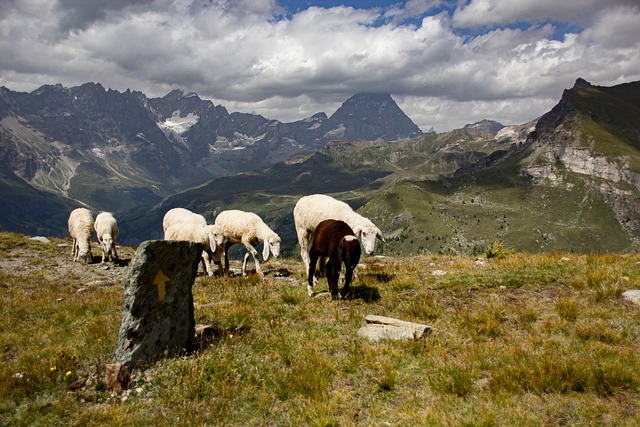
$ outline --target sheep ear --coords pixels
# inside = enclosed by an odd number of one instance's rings
[[[384,237],[380,231],[378,231],[376,235],[377,238],[382,242],[386,244],[386,242],[384,238]]]
[[[214,233],[209,233],[209,239],[210,249],[212,253],[216,251],[217,247],[217,246]]]
[[[269,258],[270,252],[269,244],[268,240],[265,240],[263,243],[263,251],[262,253],[263,259],[265,262]]]
[[[361,240],[362,227],[358,226],[356,226],[353,230],[354,234],[357,238],[359,240]]]

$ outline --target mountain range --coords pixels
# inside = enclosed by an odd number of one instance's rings
[[[88,83],[78,87],[65,88],[60,85],[46,85],[30,93],[15,92],[0,87],[0,163],[35,188],[47,191],[101,210],[125,211],[133,207],[153,205],[168,195],[191,187],[217,177],[228,176],[269,166],[292,156],[314,153],[332,139],[390,139],[414,137],[423,133],[400,109],[388,94],[358,94],[349,99],[329,118],[324,112],[294,123],[283,123],[254,114],[230,113],[222,106],[200,99],[196,94],[175,90],[161,98],[148,98],[140,92],[105,90],[100,84]]]
[[[640,242],[640,82],[600,88],[579,78],[552,110],[530,123],[507,126],[487,119],[444,134],[422,133],[387,94],[358,94],[347,100],[330,118],[324,112],[294,123],[283,123],[252,114],[234,113],[192,94],[176,90],[163,97],[150,99],[138,92],[115,92],[92,82],[72,89],[47,85],[29,94],[0,89],[0,177],[7,206],[0,208],[0,223],[6,230],[55,235],[66,234],[66,217],[72,207],[82,203],[94,209],[116,211],[125,243],[162,237],[161,218],[170,207],[182,206],[203,214],[211,221],[221,210],[235,208],[257,212],[283,237],[284,251],[296,252],[291,210],[298,197],[315,192],[333,194],[371,218],[386,233],[388,244],[380,252],[398,254],[434,251],[445,253],[479,253],[496,239],[522,251],[636,251]]]

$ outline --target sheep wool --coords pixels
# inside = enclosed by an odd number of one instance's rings
[[[163,218],[163,231],[165,232],[170,226],[180,222],[187,222],[200,224],[203,226],[207,225],[205,217],[201,215],[184,208],[172,208],[167,212]]]
[[[222,270],[222,249],[224,241],[220,228],[216,225],[207,223],[203,216],[191,212],[183,209],[189,213],[182,213],[167,221],[167,214],[163,223],[163,227],[167,224],[169,224],[164,233],[164,240],[187,240],[193,242],[205,244],[202,253],[202,261],[209,276],[213,276],[213,269],[211,265],[212,258],[220,271]],[[203,222],[198,217],[202,217]]]
[[[301,252],[302,259],[308,275],[310,266],[309,250],[316,228],[321,221],[328,219],[342,220],[351,227],[355,235],[362,244],[367,254],[371,254],[375,251],[376,239],[385,242],[382,232],[367,218],[355,212],[347,203],[337,200],[330,196],[317,194],[301,197],[294,207],[294,221]]]
[[[110,259],[112,261],[118,259],[116,248],[116,242],[119,232],[117,221],[111,212],[102,212],[97,215],[94,225],[98,241],[102,250],[102,263],[104,263],[106,259]]]
[[[89,263],[92,263],[91,241],[94,231],[94,221],[92,213],[87,208],[77,208],[72,211],[68,220],[68,224],[69,232],[73,240],[72,256],[74,261],[84,260]]]
[[[269,258],[270,254],[277,258],[279,256],[281,239],[257,214],[238,210],[226,210],[217,215],[215,222],[216,225],[220,226],[225,239],[224,249],[225,263],[225,271],[229,271],[228,249],[233,245],[238,243],[242,243],[248,251],[244,258],[242,272],[244,276],[246,273],[246,264],[250,253],[255,263],[256,271],[260,277],[265,277],[259,265],[257,249],[254,248],[263,242],[263,260],[265,261]]]

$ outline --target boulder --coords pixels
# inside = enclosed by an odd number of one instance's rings
[[[118,345],[114,362],[120,364],[129,371],[154,362],[163,357],[171,356],[190,350],[193,342],[195,324],[192,288],[196,275],[203,248],[202,244],[183,241],[154,241],[144,241],[138,248],[130,264],[124,289],[124,307]]]

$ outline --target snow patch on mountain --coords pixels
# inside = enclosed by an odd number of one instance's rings
[[[158,123],[159,128],[166,134],[164,135],[173,134],[177,136],[182,135],[189,130],[190,127],[198,122],[199,116],[193,113],[190,113],[183,117],[182,118],[180,110],[178,110],[173,112],[171,117],[168,118],[163,122]]]
[[[340,138],[344,136],[346,130],[346,126],[342,123],[340,123],[337,128],[334,129],[327,132],[324,136],[326,138]]]

